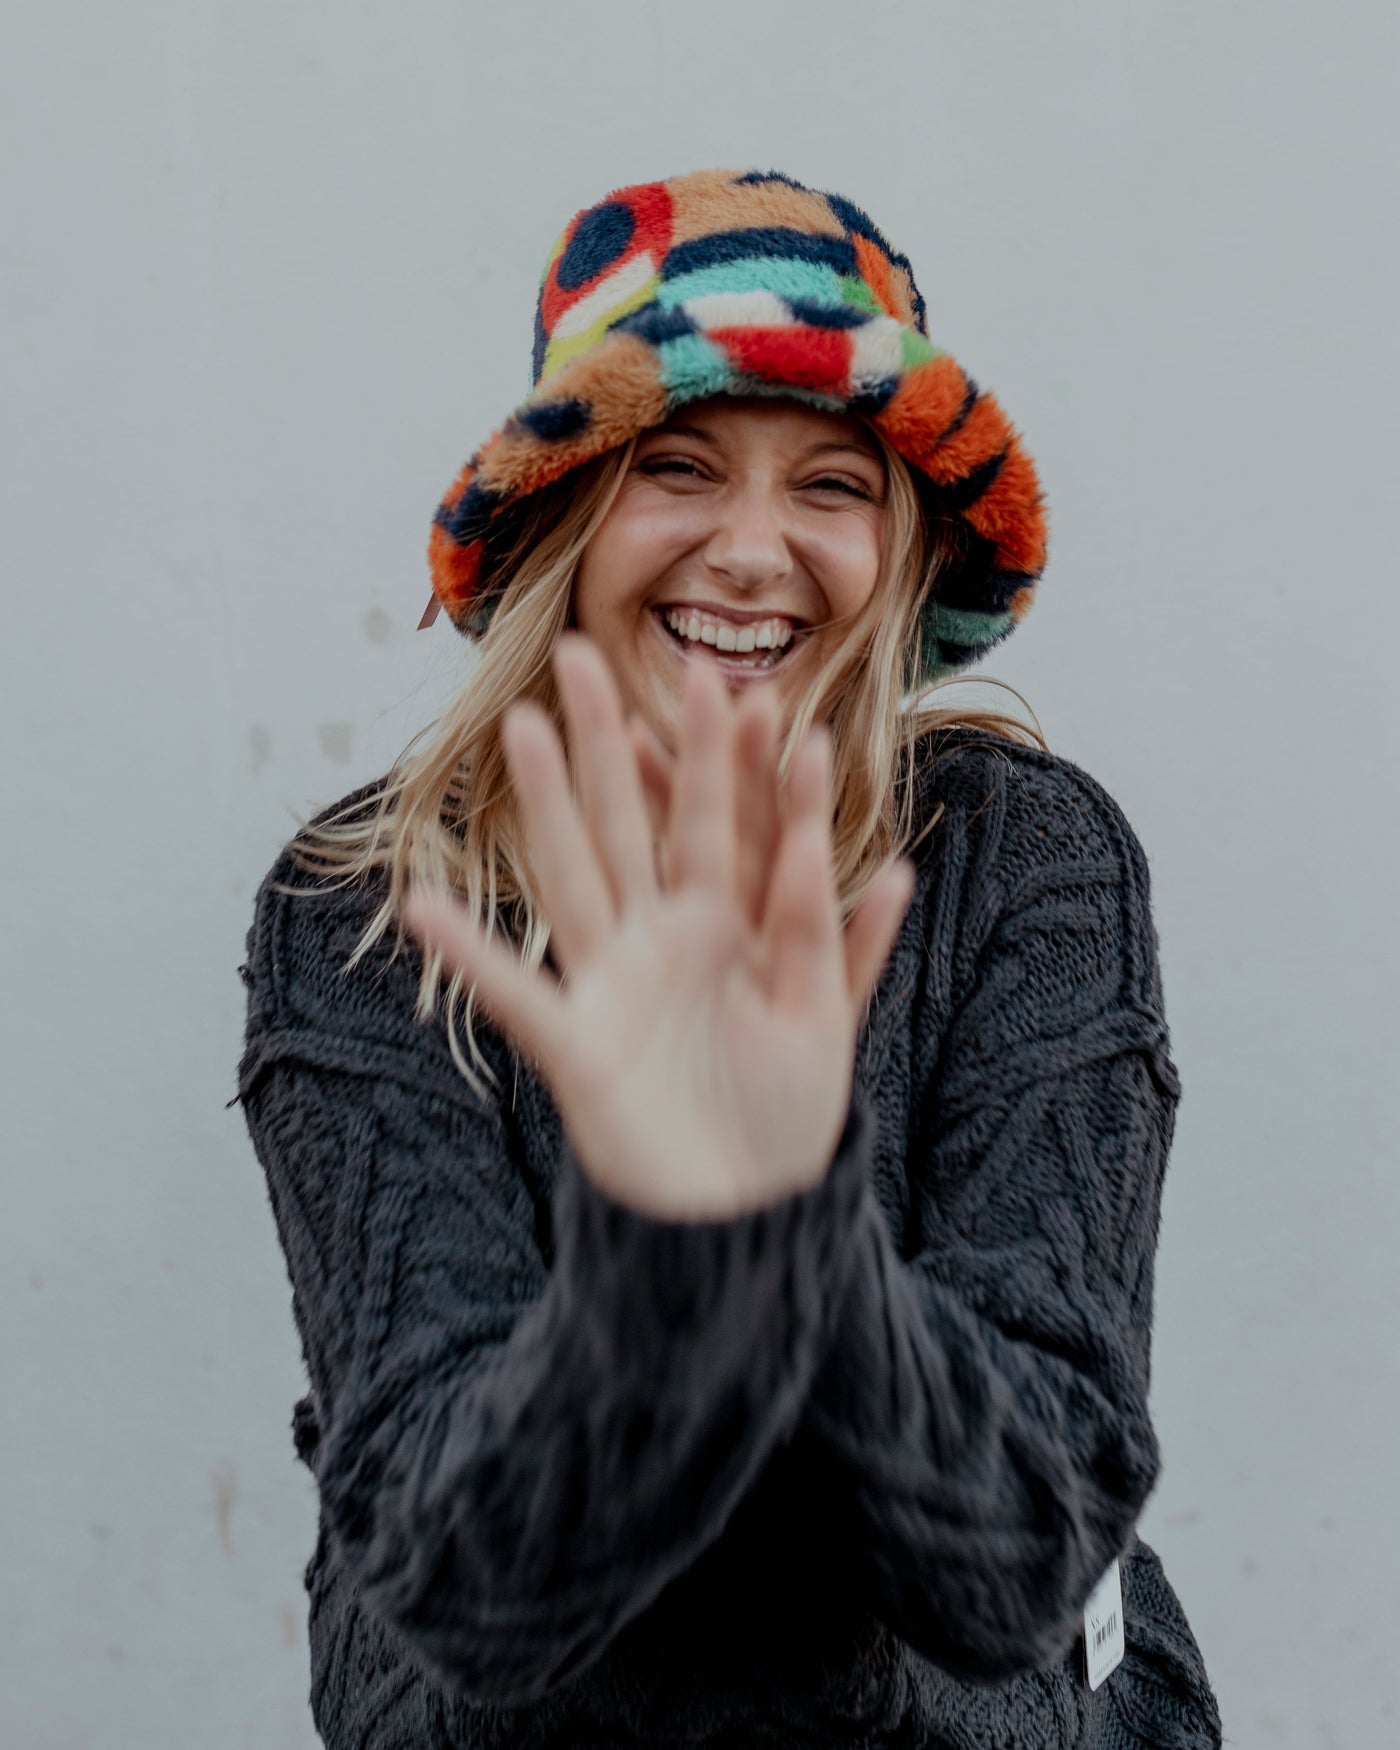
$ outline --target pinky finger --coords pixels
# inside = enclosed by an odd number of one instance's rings
[[[872,996],[910,902],[914,886],[914,868],[908,860],[900,859],[886,865],[874,879],[862,897],[846,928],[844,943],[847,985],[852,1000],[862,1009]]]
[[[405,926],[426,950],[439,952],[450,971],[460,971],[486,1010],[524,1053],[546,1066],[552,1063],[563,1035],[562,1002],[557,985],[543,972],[528,972],[521,966],[517,951],[478,929],[458,903],[439,891],[422,886],[409,890],[402,905]]]

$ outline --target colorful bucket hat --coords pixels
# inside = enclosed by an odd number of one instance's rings
[[[463,633],[483,632],[496,602],[478,589],[485,536],[500,511],[696,400],[716,394],[782,394],[861,416],[908,462],[927,515],[944,525],[949,553],[923,614],[918,681],[973,663],[1008,635],[1030,606],[1046,556],[1046,516],[1034,465],[1000,406],[929,338],[925,307],[907,258],[893,249],[863,210],[838,195],[813,190],[778,172],[708,170],[619,189],[574,216],[556,243],[542,279],[536,313],[532,390],[462,468],[437,509],[428,550],[433,594],[420,626],[430,626],[442,606]]]

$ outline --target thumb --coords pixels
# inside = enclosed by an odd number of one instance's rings
[[[915,881],[914,866],[909,860],[901,858],[888,863],[871,881],[845,928],[844,946],[848,991],[861,1012],[872,996],[912,897]]]

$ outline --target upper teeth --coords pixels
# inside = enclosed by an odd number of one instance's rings
[[[790,642],[795,629],[792,621],[777,617],[749,623],[740,626],[697,611],[673,608],[665,611],[666,624],[675,632],[693,642],[702,642],[714,646],[720,651],[747,653],[759,649],[778,649]]]

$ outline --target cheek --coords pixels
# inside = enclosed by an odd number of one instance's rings
[[[859,613],[867,604],[875,589],[882,551],[882,526],[873,519],[853,517],[828,526],[812,552],[815,571],[834,617],[849,618]]]
[[[644,605],[670,566],[682,557],[696,538],[682,504],[639,504],[625,487],[583,554],[575,586],[575,617],[586,632],[590,623],[636,611]]]

